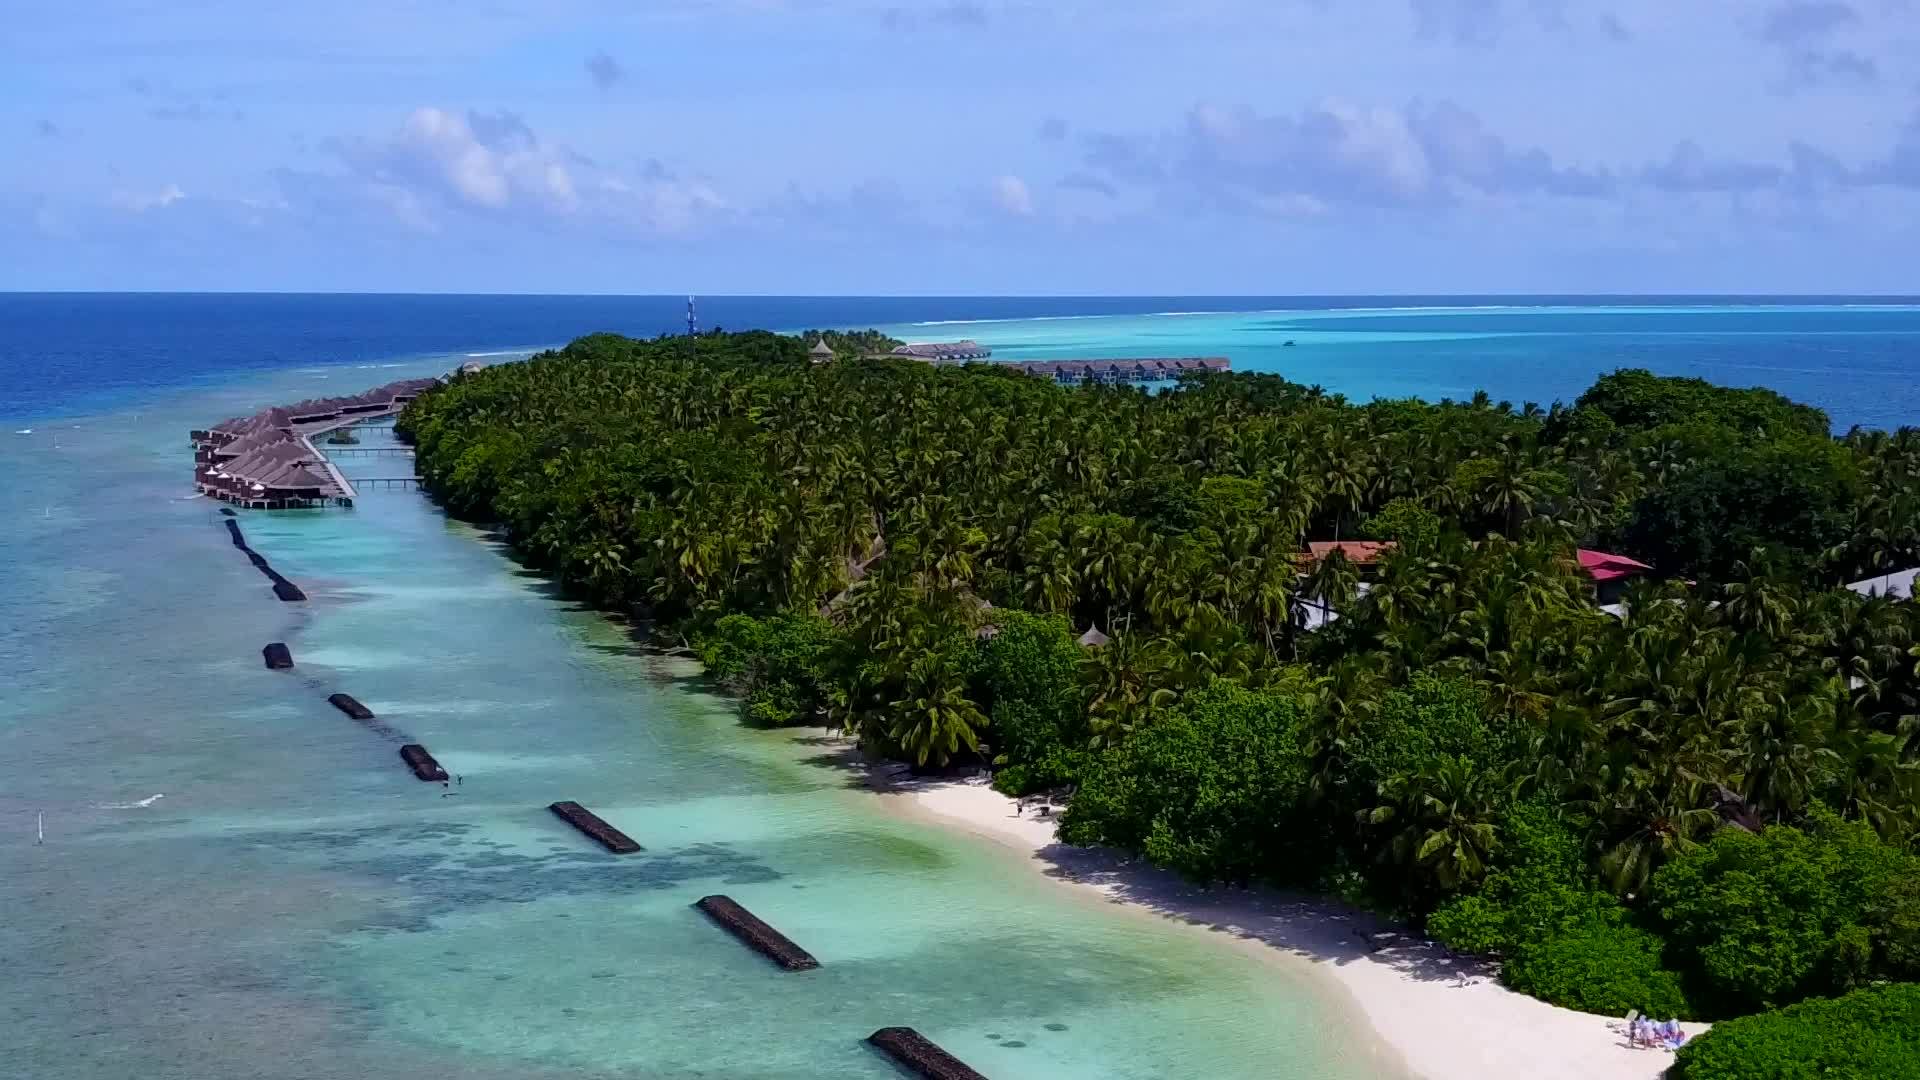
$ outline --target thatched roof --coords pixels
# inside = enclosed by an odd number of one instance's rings
[[[244,434],[273,429],[283,429],[292,427],[291,416],[285,408],[273,407],[256,414],[242,422],[237,433]]]
[[[243,457],[279,444],[296,444],[295,437],[288,432],[279,429],[267,428],[254,431],[236,438],[213,451],[214,455],[232,458]]]
[[[1096,627],[1091,627],[1077,639],[1079,644],[1085,647],[1096,648],[1108,645],[1111,639]]]
[[[331,479],[302,463],[296,463],[272,475],[262,478],[261,482],[269,489],[286,491],[303,490],[327,490],[333,487]]]

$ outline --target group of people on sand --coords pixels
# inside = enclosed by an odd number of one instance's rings
[[[1687,1041],[1688,1035],[1681,1029],[1677,1020],[1656,1021],[1649,1017],[1635,1016],[1628,1021],[1628,1034],[1630,1044],[1637,1047],[1659,1048],[1672,1050],[1677,1049]]]

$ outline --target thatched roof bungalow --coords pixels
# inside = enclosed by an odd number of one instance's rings
[[[1108,383],[1169,381],[1189,372],[1232,370],[1230,359],[1216,357],[1177,357],[1173,358],[1126,358],[1072,359],[1052,361],[1010,361],[1009,366],[1033,376],[1051,379],[1057,383],[1068,384],[1090,381]]]
[[[280,445],[298,445],[297,439],[291,432],[278,429],[267,429],[250,433],[209,449],[206,453],[206,460],[217,462],[232,461]]]
[[[987,358],[991,356],[991,349],[975,341],[969,339],[949,342],[908,344],[896,347],[892,350],[892,356],[933,361],[961,361]]]

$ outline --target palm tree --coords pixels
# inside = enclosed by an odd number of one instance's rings
[[[1397,856],[1431,874],[1442,891],[1453,892],[1485,875],[1497,846],[1497,832],[1494,820],[1498,805],[1498,779],[1461,755],[1449,755],[1433,763],[1416,777],[1391,779],[1385,793],[1400,800],[1403,825],[1392,846]]]
[[[1088,651],[1082,662],[1083,680],[1087,688],[1088,725],[1092,735],[1090,744],[1094,749],[1116,743],[1172,705],[1176,695],[1169,683],[1173,672],[1173,657],[1165,642],[1125,630],[1115,633],[1106,645]]]
[[[918,766],[947,764],[959,751],[977,752],[980,733],[988,726],[988,720],[966,695],[964,683],[946,656],[930,651],[915,659],[907,669],[903,696],[891,702],[886,736]]]

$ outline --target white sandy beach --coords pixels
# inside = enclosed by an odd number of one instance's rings
[[[1056,841],[1054,821],[1016,812],[1016,802],[989,787],[984,778],[943,781],[900,780],[892,767],[870,769],[870,783],[898,812],[971,832],[1033,859],[1037,869],[1065,885],[1213,930],[1279,963],[1306,963],[1348,991],[1387,1048],[1399,1056],[1413,1074],[1431,1080],[1657,1080],[1673,1059],[1669,1051],[1629,1047],[1619,1020],[1555,1007],[1502,987],[1480,963],[1451,956],[1437,945],[1402,934],[1379,920],[1328,901],[1303,899],[1272,891],[1197,887],[1171,874],[1107,851],[1070,847]]]

